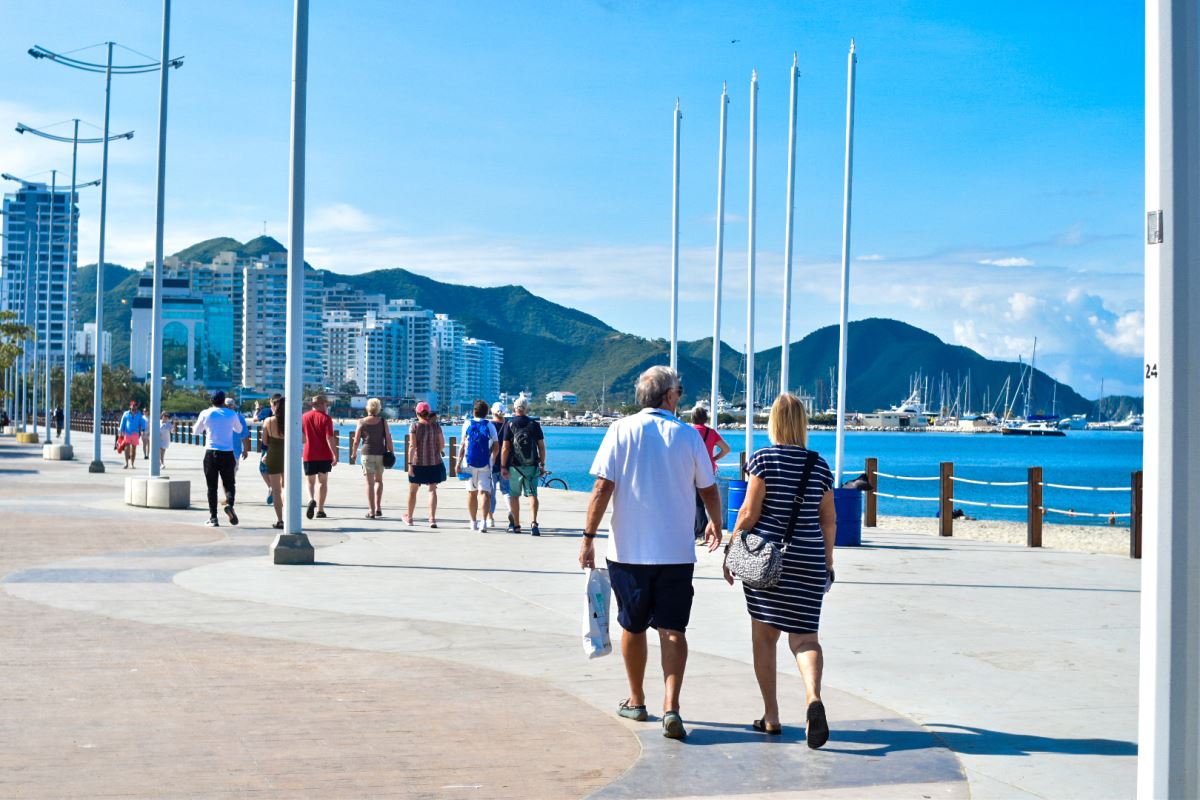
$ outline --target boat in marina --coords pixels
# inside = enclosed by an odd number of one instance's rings
[[[1002,426],[1001,435],[1022,436],[1041,436],[1062,437],[1066,435],[1065,431],[1059,428],[1053,420],[1028,420],[1017,424]]]
[[[1066,430],[1085,430],[1088,426],[1087,414],[1076,414],[1060,419],[1058,423],[1059,428]]]

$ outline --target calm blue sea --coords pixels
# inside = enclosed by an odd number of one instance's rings
[[[988,434],[853,432],[846,433],[844,480],[862,473],[866,457],[878,458],[880,472],[908,476],[937,476],[941,460],[953,462],[956,477],[1002,482],[1026,480],[1029,466],[1042,466],[1045,482],[1078,486],[1129,487],[1131,472],[1142,468],[1142,433],[1071,430],[1066,436],[1046,439]],[[574,491],[589,491],[593,480],[588,472],[594,455],[605,433],[603,429],[546,427],[548,468]],[[1045,488],[1044,506],[1100,514],[1129,511],[1129,493],[1084,491]],[[973,501],[1024,505],[1027,488],[981,486],[956,482],[955,497]],[[937,498],[938,481],[904,481],[880,477],[879,491],[891,494]],[[880,514],[934,517],[935,502],[879,498]],[[1025,520],[1025,510],[985,508],[959,504],[969,515],[988,519]],[[743,431],[723,432],[734,451],[722,462],[722,474],[734,475],[744,442]],[[809,442],[833,464],[834,433],[814,430]],[[1047,521],[1081,524],[1105,524],[1103,519],[1047,514]],[[755,448],[769,445],[765,431],[755,432]],[[407,424],[393,425],[393,436],[402,440]],[[343,443],[348,441],[349,426],[341,426]],[[445,429],[447,437],[458,434],[458,430]]]

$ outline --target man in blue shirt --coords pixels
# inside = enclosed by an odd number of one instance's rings
[[[137,401],[131,401],[129,409],[121,417],[118,429],[118,438],[125,461],[122,469],[129,469],[134,467],[140,439],[146,428],[145,420],[138,407]]]
[[[231,524],[237,525],[239,521],[234,509],[237,458],[234,447],[243,447],[241,434],[245,427],[240,415],[234,410],[225,406],[225,392],[217,391],[211,397],[212,406],[200,413],[193,428],[195,434],[208,434],[203,466],[208,492],[208,501],[210,517],[206,525],[217,528],[217,489],[218,477],[225,491],[225,501],[224,510]]]

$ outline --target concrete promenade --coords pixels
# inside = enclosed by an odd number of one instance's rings
[[[308,522],[319,564],[276,568],[266,557],[273,518],[253,455],[240,472],[238,527],[207,528],[200,448],[172,444],[165,475],[192,480],[192,509],[182,512],[125,507],[121,461],[106,447],[107,474],[88,475],[86,462],[44,462],[40,449],[5,437],[0,447],[0,797],[409,797],[1122,798],[1134,795],[1139,564],[1121,557],[1045,551],[907,533],[868,531],[864,548],[837,550],[838,583],[827,600],[822,622],[831,741],[819,752],[803,745],[803,695],[796,669],[780,650],[780,695],[786,735],[769,739],[748,728],[762,710],[750,662],[749,626],[741,591],[723,583],[718,554],[700,556],[682,712],[692,734],[684,744],[663,739],[656,713],[662,686],[653,651],[647,681],[651,722],[635,724],[613,716],[626,685],[619,655],[588,661],[580,646],[581,577],[575,561],[586,494],[544,493],[541,538],[469,531],[461,483],[443,484],[438,530],[399,521],[406,490],[402,473],[387,476],[383,520],[367,520],[360,468],[340,464],[332,478],[328,519]],[[73,435],[76,453],[90,454],[90,436]]]

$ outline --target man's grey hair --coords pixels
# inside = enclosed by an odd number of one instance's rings
[[[527,412],[530,406],[528,398],[522,396],[516,399],[513,404],[514,411],[521,412]]]
[[[642,373],[637,380],[635,392],[637,404],[643,408],[657,408],[662,406],[669,391],[682,387],[678,372],[666,366],[658,365],[649,368]]]

